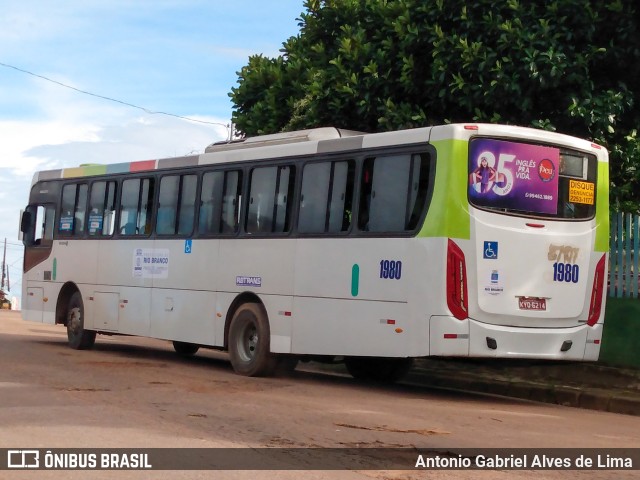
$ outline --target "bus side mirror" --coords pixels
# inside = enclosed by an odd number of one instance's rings
[[[27,211],[21,211],[20,231],[18,237],[24,244],[25,238],[25,234],[28,234],[31,230],[32,220],[32,216],[31,212]]]
[[[23,235],[24,234],[30,231],[30,229],[32,221],[32,217],[31,212],[27,211],[21,211],[21,220],[20,231]]]

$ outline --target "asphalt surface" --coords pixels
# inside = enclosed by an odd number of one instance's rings
[[[616,413],[640,416],[640,370],[627,368],[615,368],[594,363],[534,361],[529,360],[481,359],[430,359],[418,359],[403,382],[449,389],[471,391],[525,399],[535,401]]]

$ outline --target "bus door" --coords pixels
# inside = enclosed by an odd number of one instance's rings
[[[54,204],[34,204],[28,206],[21,216],[21,228],[22,238],[25,249],[23,263],[23,294],[25,315],[29,312],[29,319],[35,321],[43,321],[44,295],[44,289],[41,282],[52,280],[55,274],[55,265],[48,261],[52,251],[55,208]]]

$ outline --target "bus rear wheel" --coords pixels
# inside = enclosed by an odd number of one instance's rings
[[[393,383],[401,379],[410,369],[413,363],[413,358],[396,358],[374,357],[345,357],[345,365],[349,373],[355,378],[359,380]]]
[[[174,349],[179,355],[187,357],[195,355],[199,349],[199,345],[194,344],[190,343],[177,341],[173,341],[173,345]]]
[[[239,307],[232,318],[229,330],[229,339],[228,343],[230,360],[233,368],[236,373],[247,376],[267,376],[272,374],[277,364],[277,357],[270,352],[270,330],[266,312],[260,303],[245,303]]]
[[[66,323],[68,339],[68,343],[71,348],[79,350],[92,348],[95,342],[96,332],[91,330],[84,329],[84,309],[81,293],[77,291],[71,295],[67,308],[66,317]]]

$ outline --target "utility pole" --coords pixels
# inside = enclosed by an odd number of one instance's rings
[[[7,241],[5,237],[4,244],[4,248],[2,264],[2,278],[0,287],[0,291],[4,291],[5,283],[6,260],[6,255]]]
[[[5,284],[6,258],[6,237],[5,239],[4,246],[4,250],[2,264],[2,278],[0,286],[0,308],[4,305],[5,301],[5,295],[4,288]]]

